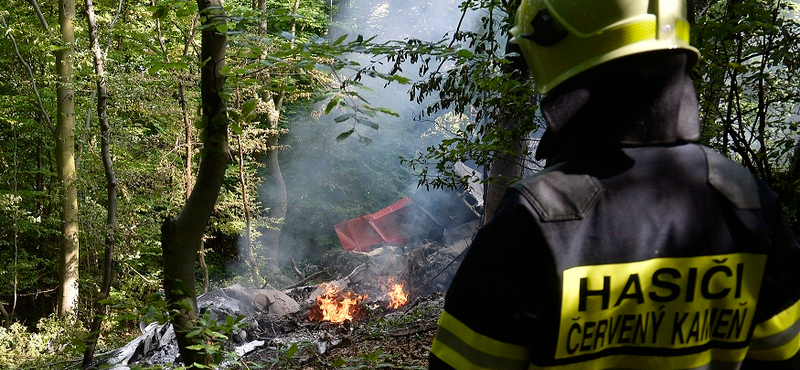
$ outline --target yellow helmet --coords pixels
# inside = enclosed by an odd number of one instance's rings
[[[694,65],[700,55],[697,49],[689,45],[689,24],[686,18],[686,0],[522,0],[516,15],[516,24],[511,31],[515,41],[519,44],[540,92],[545,94],[564,81],[590,68],[624,56],[658,50],[681,49],[689,51],[692,56],[690,65]]]

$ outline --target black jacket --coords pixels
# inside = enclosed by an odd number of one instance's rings
[[[553,92],[542,108],[551,128],[538,154],[548,159],[548,169],[511,187],[493,219],[478,233],[446,295],[445,308],[432,349],[430,369],[737,369],[745,361],[745,368],[794,368],[793,358],[800,346],[800,247],[781,214],[781,207],[772,191],[743,168],[710,149],[690,142],[697,139],[696,99],[685,69],[685,57],[660,54],[610,64],[600,75],[582,76]],[[642,64],[622,85],[634,88],[616,104],[600,80]]]

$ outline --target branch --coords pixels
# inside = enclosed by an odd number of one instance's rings
[[[29,3],[33,6],[36,13],[45,29],[49,29],[49,26],[36,0],[28,0]]]
[[[6,32],[12,42],[16,54],[18,58],[27,70],[30,77],[34,93],[37,98],[40,109],[47,123],[52,134],[55,136],[56,134],[55,128],[49,115],[45,109],[43,103],[41,96],[38,91],[38,90],[34,74],[30,66],[22,56],[19,51],[17,43],[14,37],[12,32],[10,30]],[[0,16],[0,20],[4,28],[8,28],[4,18]]]

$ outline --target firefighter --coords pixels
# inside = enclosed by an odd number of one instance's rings
[[[537,88],[542,93],[541,112],[549,124],[535,155],[547,163],[545,170],[512,186],[491,220],[477,234],[448,291],[436,335],[431,347],[430,369],[797,369],[800,340],[800,246],[788,225],[774,193],[742,167],[696,142],[700,135],[697,97],[689,74],[700,55],[690,44],[685,2],[677,0],[522,0],[512,33],[521,48]]]

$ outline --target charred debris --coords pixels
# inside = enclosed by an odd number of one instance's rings
[[[443,303],[443,296],[464,252],[470,243],[480,224],[483,198],[477,187],[470,191],[456,192],[442,190],[421,192],[403,198],[381,210],[334,225],[345,252],[326,266],[293,267],[301,278],[295,285],[279,288],[268,286],[256,289],[235,285],[209,292],[198,297],[199,310],[209,322],[227,323],[229,331],[214,349],[225,354],[220,360],[220,367],[249,369],[251,364],[278,369],[288,364],[299,369],[337,368],[353,361],[373,361],[387,363],[391,357],[405,364],[403,368],[425,368],[428,350]],[[127,369],[152,366],[170,368],[182,365],[171,323],[141,325],[142,334],[123,347],[106,354],[95,366],[114,369]]]

